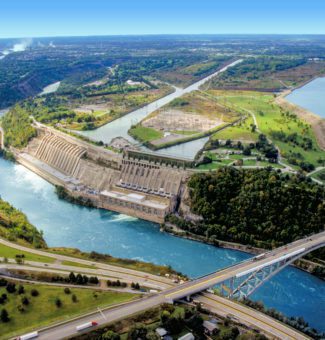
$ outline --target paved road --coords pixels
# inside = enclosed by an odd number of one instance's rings
[[[56,340],[64,338],[72,335],[77,333],[76,328],[78,325],[83,324],[87,322],[96,321],[99,325],[103,325],[109,322],[113,322],[118,320],[123,319],[129,316],[148,309],[152,308],[161,304],[165,301],[164,297],[160,295],[157,295],[152,297],[146,297],[126,304],[111,308],[101,310],[78,319],[70,321],[52,328],[47,329],[43,329],[40,333],[38,339],[45,340]]]
[[[138,282],[142,288],[143,287],[157,290],[161,290],[172,287],[172,283],[168,285],[163,283],[154,283],[145,279],[140,278],[135,278],[129,275],[118,276],[114,276],[110,273],[103,270],[93,270],[93,272],[89,272],[89,270],[75,267],[71,266],[66,266],[51,264],[50,267],[30,266],[32,265],[7,263],[7,264],[2,263],[0,266],[0,270],[12,269],[13,270],[22,270],[31,272],[44,273],[49,273],[63,276],[67,276],[72,270],[75,274],[79,274],[90,276],[96,276],[99,280],[104,281],[109,280],[116,280],[118,279],[123,282],[130,284],[133,282]]]
[[[54,263],[43,264],[44,268],[50,268],[62,269],[70,271],[86,273],[93,275],[102,275],[109,276],[132,282],[132,281],[136,281],[140,284],[146,285],[159,286],[163,288],[169,287],[173,284],[171,279],[164,277],[126,268],[93,261],[85,260],[58,254],[53,254],[48,252],[19,245],[0,238],[0,244],[2,244],[21,251],[25,251],[33,254],[43,256],[54,259],[54,261],[67,261],[78,264],[95,267],[94,269],[83,267],[67,266]],[[37,262],[27,261],[29,263],[35,266],[42,266],[42,264]]]
[[[270,336],[275,337],[282,340],[287,339],[292,339],[299,340],[308,339],[308,337],[301,333],[262,313],[225,298],[211,294],[205,293],[194,298],[202,303],[203,307],[214,313],[224,316],[231,316],[233,320],[248,325],[255,329],[261,329]]]
[[[124,305],[103,311],[103,313],[97,312],[68,322],[64,324],[59,325],[40,331],[40,339],[55,340],[72,335],[76,333],[76,326],[93,320],[97,321],[101,324],[103,324],[125,318],[133,314],[146,309],[152,308],[164,302],[171,302],[205,290],[210,287],[222,282],[226,279],[242,273],[248,270],[252,270],[257,266],[266,265],[269,261],[277,259],[286,254],[304,249],[301,255],[325,245],[325,232],[323,232],[295,242],[267,253],[264,258],[257,261],[248,260],[220,271],[192,281],[173,287],[153,296],[144,298]],[[227,308],[231,308],[231,313],[250,323],[253,319],[246,320],[249,318],[255,318],[254,324],[257,327],[265,328],[267,322],[267,330],[273,334],[276,334],[283,331],[282,327],[289,328],[275,320],[270,318],[266,319],[261,319],[261,313],[251,311],[248,313],[244,306],[238,308],[228,304]],[[299,339],[299,337],[291,337],[291,329],[285,331],[287,335],[282,334],[281,339]],[[245,310],[246,315],[244,319],[243,310]],[[214,307],[215,302],[212,301]]]

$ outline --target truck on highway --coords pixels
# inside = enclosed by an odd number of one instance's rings
[[[95,321],[90,321],[92,322],[88,322],[77,326],[76,329],[77,331],[81,331],[94,326],[96,326],[99,324]]]
[[[33,339],[37,337],[38,337],[38,332],[36,331],[29,333],[21,336],[16,339],[19,340],[26,340]]]
[[[253,261],[257,261],[262,259],[266,257],[264,256],[267,254],[263,253],[258,255],[254,257],[253,256]]]

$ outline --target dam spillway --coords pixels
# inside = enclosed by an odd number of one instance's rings
[[[82,157],[87,151],[83,148],[73,144],[51,133],[47,133],[43,138],[36,152],[35,156],[40,160],[61,171],[65,174],[69,175],[74,176],[78,168],[80,161]]]

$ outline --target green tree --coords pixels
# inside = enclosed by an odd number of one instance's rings
[[[5,323],[9,322],[10,320],[9,315],[6,309],[2,309],[0,315],[0,320]]]

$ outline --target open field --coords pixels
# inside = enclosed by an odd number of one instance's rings
[[[263,57],[249,58],[229,71],[222,74],[213,79],[210,84],[210,88],[219,89],[238,89],[268,91],[277,91],[298,86],[312,79],[317,76],[325,73],[325,63],[320,61],[310,61],[308,62],[304,59],[296,57],[289,58],[284,56],[282,57]]]
[[[285,110],[291,111],[297,115],[300,118],[310,124],[313,130],[319,145],[325,151],[325,119],[323,119],[317,115],[299,106],[295,105],[291,103],[286,100],[286,96],[291,92],[289,91],[285,91],[276,98],[275,102]]]
[[[192,64],[188,64],[183,66],[179,65],[174,67],[169,70],[161,69],[163,70],[157,70],[154,74],[156,77],[168,83],[170,83],[176,86],[184,88],[206,76],[218,70],[231,61],[231,56],[224,56],[214,57],[210,60],[203,61],[199,62],[195,62]]]
[[[10,320],[8,323],[1,323],[1,330],[0,339],[5,339],[18,334],[26,333],[32,329],[47,325],[51,323],[67,320],[73,317],[94,309],[98,307],[102,307],[129,301],[137,297],[136,295],[128,293],[93,291],[86,289],[71,288],[71,294],[65,294],[63,288],[38,284],[24,284],[25,293],[21,295],[17,293],[8,293],[4,287],[1,287],[0,294],[6,293],[8,297],[8,301],[1,305],[0,309],[5,308],[9,314]],[[23,305],[21,301],[22,296],[26,296],[29,301],[29,305]],[[37,289],[39,296],[34,297],[30,295],[32,289]],[[62,306],[58,308],[55,302],[58,297],[62,301]],[[72,302],[72,294],[76,294],[77,302]],[[18,310],[19,305],[25,309],[22,312]]]
[[[157,147],[167,144],[172,145],[173,142],[178,143],[184,139],[187,141],[212,133],[213,130],[218,130],[235,121],[240,119],[241,115],[220,104],[216,98],[208,96],[203,92],[195,91],[174,100],[160,109],[152,113],[141,122],[130,130],[130,133],[133,137],[142,141],[148,142]]]
[[[87,92],[82,97],[78,97],[56,94],[55,100],[43,97],[35,99],[31,106],[26,105],[27,110],[40,122],[48,124],[56,124],[61,127],[78,130],[94,129],[122,116],[132,111],[158,99],[165,96],[173,91],[172,87],[160,83],[157,88],[152,88],[137,86],[132,87],[111,89],[103,92]]]
[[[55,261],[52,258],[34,254],[12,248],[2,244],[0,244],[0,258],[3,257],[15,259],[16,255],[24,255],[24,259],[28,261],[33,261],[47,263],[52,263]]]
[[[222,99],[223,104],[236,109],[238,111],[250,115],[249,120],[240,126],[225,129],[224,131],[214,134],[213,138],[218,139],[255,140],[259,133],[265,134],[275,145],[279,147],[282,156],[288,160],[291,164],[297,165],[303,162],[307,162],[316,167],[319,160],[325,158],[325,152],[321,150],[317,143],[313,130],[309,124],[299,118],[295,113],[284,109],[277,104],[273,95],[258,92],[244,91],[220,91],[212,90],[208,93]],[[251,124],[254,115],[258,126],[253,134]]]

